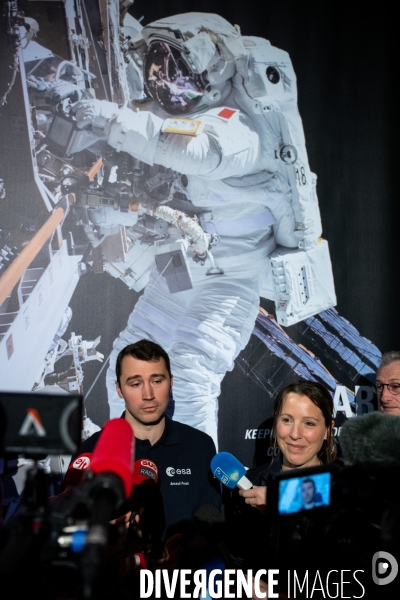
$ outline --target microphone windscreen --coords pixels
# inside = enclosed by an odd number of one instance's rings
[[[400,466],[400,417],[375,411],[358,417],[354,417],[346,420],[342,426],[339,439],[344,458],[354,464],[389,467],[392,466]]]
[[[211,470],[214,476],[222,482],[226,486],[231,489],[235,488],[240,480],[246,473],[245,467],[231,454],[227,452],[218,452],[213,458],[211,462]]]
[[[158,479],[158,470],[156,465],[151,461],[147,459],[141,459],[134,462],[132,482],[133,486],[139,485],[144,483],[150,486],[157,483]]]
[[[91,462],[90,467],[94,474],[109,472],[116,474],[121,480],[124,486],[125,498],[129,497],[132,491],[133,462],[134,458],[134,439],[133,430],[126,420],[120,418],[116,418],[108,421],[102,430],[94,450]]]
[[[69,485],[75,486],[82,482],[84,478],[85,472],[90,466],[92,455],[91,451],[80,455],[70,464],[64,476],[63,483],[63,487],[65,488]]]

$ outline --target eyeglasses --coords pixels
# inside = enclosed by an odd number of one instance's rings
[[[392,383],[394,384],[388,383],[390,384],[382,383],[376,383],[375,387],[376,389],[377,394],[382,394],[385,386],[387,387],[388,391],[394,395],[396,395],[400,394],[400,383]]]

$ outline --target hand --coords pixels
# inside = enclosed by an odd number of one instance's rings
[[[258,510],[263,514],[267,513],[266,512],[266,502],[267,490],[266,486],[254,486],[249,490],[239,490],[239,495],[244,498],[245,503]]]
[[[45,97],[47,102],[54,105],[58,104],[67,98],[69,98],[71,102],[76,102],[83,99],[88,93],[76,84],[66,81],[59,80],[54,83],[48,83],[46,88],[46,82],[42,83],[45,90]],[[40,90],[40,82],[36,78],[35,81],[30,83],[31,86]]]
[[[104,134],[108,135],[112,122],[118,114],[119,108],[116,103],[103,100],[94,99],[92,100],[81,100],[75,103],[70,109],[75,113],[78,128],[83,129],[89,126],[101,130]]]
[[[118,579],[120,580],[124,579],[127,575],[131,575],[137,573],[142,569],[147,569],[148,567],[147,561],[145,555],[141,552],[137,552],[135,553],[131,553],[127,556],[123,558],[120,562],[118,570]]]
[[[143,538],[143,526],[145,511],[145,507],[141,507],[138,513],[129,513],[130,517],[128,527],[131,527],[133,533],[139,538]]]
[[[50,505],[53,509],[56,509],[59,505],[61,503],[67,499],[71,496],[74,489],[74,486],[70,485],[68,485],[63,492],[60,493],[56,495],[51,496],[47,499]]]
[[[128,528],[130,524],[131,515],[132,515],[131,511],[128,512],[110,521],[111,526],[112,525],[125,525],[126,528]]]
[[[257,600],[260,598],[268,598],[268,587],[267,583],[260,579],[259,582],[259,590],[256,590],[254,580],[254,578],[252,578],[252,600]],[[261,595],[258,594],[258,591],[261,592]],[[265,596],[263,595],[266,594]]]
[[[255,584],[255,580],[253,576],[252,581],[252,600],[268,600],[268,586],[266,582],[259,578],[259,586],[256,587],[258,588],[256,591]],[[279,592],[278,591],[278,596],[279,600],[285,600],[289,597]]]
[[[163,554],[162,558],[158,559],[148,559],[148,562],[153,570],[156,569],[175,569],[179,568],[180,561],[180,557],[182,550],[181,544],[182,538],[182,534],[175,534],[166,540],[163,546]]]

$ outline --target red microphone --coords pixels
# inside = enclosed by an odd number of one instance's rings
[[[81,561],[84,597],[91,597],[93,584],[105,556],[105,550],[108,543],[109,523],[123,503],[131,495],[133,484],[134,437],[132,428],[124,419],[116,418],[108,421],[104,426],[94,450],[90,464],[90,470],[93,474],[93,478],[86,480],[88,505],[91,512],[85,546],[82,553]]]
[[[92,456],[92,452],[87,452],[80,455],[69,465],[64,477],[62,484],[63,489],[70,485],[75,486],[82,482],[84,478],[86,470],[90,468],[90,465]]]
[[[122,560],[119,565],[118,572],[118,578],[123,579],[130,573],[134,571],[139,571],[142,569],[148,569],[148,566],[145,554],[142,552],[138,552],[136,553],[130,554]]]
[[[110,420],[105,424],[95,448],[93,454],[90,464],[90,469],[96,475],[107,472],[116,475],[122,482],[124,489],[125,500],[131,496],[133,484],[134,437],[132,428],[123,418],[116,418]]]
[[[134,465],[132,481],[133,486],[142,484],[143,483],[149,484],[151,486],[158,482],[158,470],[156,465],[151,461],[147,459],[141,459],[135,461]]]

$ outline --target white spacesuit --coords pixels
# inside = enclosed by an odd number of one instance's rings
[[[174,383],[170,412],[174,419],[187,423],[210,434],[217,445],[217,412],[221,381],[249,340],[258,313],[260,296],[275,300],[279,322],[290,324],[336,304],[327,243],[320,239],[321,226],[315,188],[315,178],[309,169],[301,121],[297,111],[295,77],[288,55],[262,39],[241,36],[239,30],[215,14],[189,13],[160,20],[144,27],[141,34],[147,45],[143,69],[145,88],[154,101],[138,110],[99,100],[78,102],[74,109],[79,127],[93,126],[108,136],[108,145],[150,165],[161,165],[184,175],[179,183],[193,206],[202,216],[202,227],[212,244],[198,261],[199,253],[189,247],[188,259],[191,287],[173,294],[161,268],[154,267],[149,282],[130,315],[127,326],[115,340],[107,376],[110,417],[119,416],[124,405],[115,390],[115,364],[118,353],[123,347],[142,338],[150,338],[163,346],[170,356]]]

